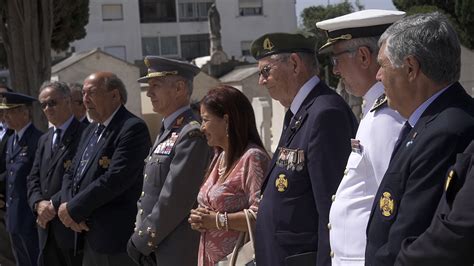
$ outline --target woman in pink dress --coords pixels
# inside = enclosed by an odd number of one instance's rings
[[[193,229],[201,232],[201,237],[199,251],[199,265],[213,266],[232,252],[240,232],[248,231],[243,209],[250,209],[257,212],[260,187],[270,159],[264,148],[256,128],[254,112],[249,101],[243,93],[232,87],[222,85],[209,91],[201,102],[202,130],[206,136],[209,145],[215,147],[216,153],[207,174],[207,178],[200,190],[198,197],[199,208],[192,210],[188,221]]]

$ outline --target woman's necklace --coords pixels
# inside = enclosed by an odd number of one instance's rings
[[[222,152],[220,156],[218,167],[218,174],[219,178],[222,178],[226,170],[225,157],[225,152]]]

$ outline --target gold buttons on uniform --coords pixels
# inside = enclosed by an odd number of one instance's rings
[[[150,241],[146,244],[150,247],[153,247],[153,245],[154,247],[153,242]]]
[[[142,210],[144,209],[140,209],[140,214],[142,215],[144,211]]]
[[[333,258],[334,256],[334,252],[332,251],[330,251],[330,257]]]
[[[138,235],[141,236],[143,236],[143,231],[139,230],[141,231],[138,231]]]
[[[147,178],[147,174],[144,174],[144,178],[146,181]]]
[[[327,226],[330,231],[332,227],[331,224],[332,223],[327,223],[329,224]]]
[[[141,196],[142,197],[146,194],[144,193],[146,192],[142,191]]]
[[[335,201],[336,197],[335,193],[334,195],[332,195],[331,199],[333,203]]]
[[[345,177],[348,173],[348,171],[347,167],[344,171],[344,172]]]

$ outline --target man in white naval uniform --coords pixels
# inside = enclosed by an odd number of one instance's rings
[[[355,139],[351,140],[352,151],[349,157],[343,178],[335,195],[333,194],[328,227],[330,231],[330,241],[332,262],[332,266],[349,265],[364,265],[364,261],[366,241],[366,227],[375,195],[389,163],[393,149],[405,120],[398,113],[387,106],[384,91],[383,85],[376,80],[376,74],[379,68],[377,61],[378,47],[377,43],[378,39],[385,29],[394,22],[404,16],[405,12],[397,11],[373,10],[365,10],[319,22],[315,26],[327,31],[328,37],[327,43],[320,48],[320,53],[331,53],[331,61],[333,65],[333,73],[339,76],[348,92],[364,99],[362,118]]]

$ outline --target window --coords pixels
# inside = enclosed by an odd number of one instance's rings
[[[140,16],[140,22],[143,23],[170,22],[176,22],[176,5],[175,0],[139,0]]]
[[[177,38],[176,36],[169,36],[165,37],[142,37],[142,50],[143,56],[150,55],[178,55]]]
[[[204,0],[189,2],[189,0],[180,0],[179,3],[179,20],[183,22],[190,21],[207,21],[208,19],[208,11],[213,2],[208,0]]]
[[[126,50],[125,46],[106,46],[105,48],[104,46],[104,51],[109,54],[114,56],[123,60],[126,60]]]
[[[123,15],[122,4],[106,4],[102,5],[102,17],[103,21],[108,21],[123,20]]]
[[[262,15],[262,0],[239,0],[239,12],[240,16],[245,16]]]
[[[142,40],[142,52],[143,56],[152,55],[158,55],[160,54],[159,39],[158,37],[143,37]]]
[[[251,55],[250,52],[251,45],[252,41],[241,41],[241,48],[242,56],[249,56]]]
[[[161,55],[178,55],[178,46],[177,39],[175,36],[171,36],[169,37],[162,37],[160,38],[161,46]]]
[[[209,55],[210,51],[210,45],[209,34],[197,34],[195,35],[183,35],[180,37],[181,49],[181,57],[187,59],[185,60],[190,60],[199,57]]]

